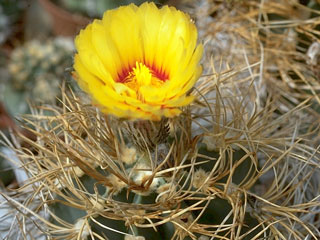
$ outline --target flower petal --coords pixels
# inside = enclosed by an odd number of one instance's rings
[[[172,7],[165,6],[160,9],[153,3],[144,3],[138,7],[133,4],[104,12],[103,20],[96,20],[81,31],[75,40],[78,53],[75,55],[74,66],[77,75],[76,79],[83,90],[89,93],[95,103],[99,105],[103,112],[123,118],[134,119],[147,119],[157,121],[163,117],[174,117],[181,113],[180,107],[186,106],[192,102],[194,97],[188,95],[202,72],[202,68],[199,64],[203,51],[203,47],[200,43],[197,47],[197,31],[189,16]]]

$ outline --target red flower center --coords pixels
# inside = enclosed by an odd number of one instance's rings
[[[142,63],[144,65],[148,68],[153,77],[158,79],[159,80],[163,81],[161,82],[166,82],[168,79],[169,81],[169,74],[165,71],[162,69],[157,68],[155,65],[150,66],[150,65]],[[134,69],[136,66],[137,65],[133,65],[128,68],[124,68],[118,73],[118,77],[116,81],[117,82],[122,83],[126,83],[128,79],[130,79],[131,76],[134,71]]]

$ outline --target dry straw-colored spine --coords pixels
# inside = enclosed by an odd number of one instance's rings
[[[314,27],[319,23],[318,12],[292,1],[204,1],[184,5],[198,25],[200,38],[205,44],[204,73],[193,90],[197,98],[192,105],[184,109],[181,116],[155,124],[149,121],[130,122],[103,115],[95,107],[83,103],[83,99],[75,93],[63,89],[61,107],[41,107],[34,109],[35,114],[24,118],[27,127],[37,138],[36,142],[19,135],[19,139],[29,144],[30,148],[16,148],[16,152],[29,176],[29,180],[16,191],[16,195],[1,193],[15,213],[16,217],[8,236],[14,236],[16,230],[27,238],[29,232],[24,224],[31,218],[36,230],[50,239],[111,239],[115,236],[130,239],[156,238],[161,239],[238,239],[320,239],[319,205],[319,87],[317,65],[310,64],[310,55],[307,48],[314,42],[319,42],[318,30]],[[61,206],[71,215],[70,219],[58,211]],[[48,117],[41,114],[43,110],[52,112]],[[20,200],[19,195],[28,196]]]

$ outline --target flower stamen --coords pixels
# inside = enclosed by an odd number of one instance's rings
[[[135,67],[132,67],[131,70],[122,70],[122,72],[117,76],[119,76],[117,82],[122,83],[129,82],[127,81],[138,75],[142,77],[143,76],[148,78],[146,79],[147,81],[149,77],[145,74],[148,72],[150,73],[152,78],[155,78],[163,82],[165,82],[170,79],[169,78],[168,74],[164,71],[160,71],[154,67],[151,67],[145,64],[137,61]],[[147,84],[142,84],[145,85],[149,85]],[[143,73],[142,75],[140,74]]]
[[[139,88],[143,86],[150,86],[160,87],[163,83],[165,80],[162,79],[162,76],[166,78],[165,74],[160,75],[160,74],[154,71],[144,64],[142,63],[136,62],[136,67],[132,68],[132,69],[123,80],[119,81],[120,82],[121,82],[138,93],[139,92]]]
[[[150,85],[152,77],[152,76],[148,67],[147,68],[144,64],[136,62],[136,66],[130,74],[134,75],[134,77],[136,80],[137,84],[141,86],[144,85]]]

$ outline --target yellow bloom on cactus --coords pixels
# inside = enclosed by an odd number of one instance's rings
[[[144,3],[139,7],[133,4],[104,12],[103,20],[96,20],[85,28],[75,39],[76,47],[78,52],[75,56],[74,68],[77,74],[76,79],[83,90],[90,94],[95,103],[107,114],[111,114],[121,118],[159,120],[163,117],[174,117],[181,113],[180,107],[190,104],[194,97],[190,95],[190,91],[201,74],[202,69],[199,63],[202,56],[203,48],[201,44],[197,45],[197,30],[188,15],[172,7],[165,6],[159,9],[152,3]]]

